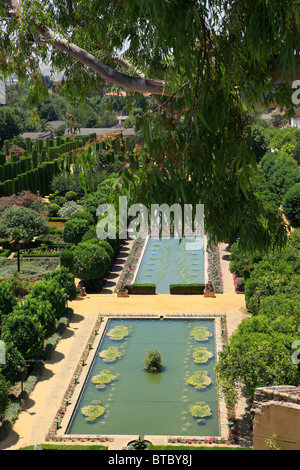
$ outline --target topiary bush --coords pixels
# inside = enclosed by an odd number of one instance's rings
[[[58,213],[59,209],[60,211],[60,206],[57,204],[53,203],[49,203],[47,206],[48,214],[49,217],[57,217]]]
[[[62,268],[64,267],[68,269],[71,274],[72,272],[73,276],[75,272],[74,259],[74,253],[70,250],[66,250],[68,251],[62,251],[60,254],[60,267]]]
[[[74,218],[67,221],[64,228],[63,237],[64,242],[67,243],[77,244],[82,241],[83,236],[87,232],[89,228],[89,224],[87,220],[78,218]]]
[[[81,279],[86,280],[101,279],[110,266],[111,259],[107,251],[103,247],[98,244],[89,242],[83,242],[78,244],[74,250],[75,276]]]
[[[41,299],[39,300],[49,301],[53,309],[55,317],[58,319],[62,316],[65,310],[66,301],[65,290],[61,287],[57,281],[58,280],[50,279],[36,282],[33,286],[26,299],[34,298]]]

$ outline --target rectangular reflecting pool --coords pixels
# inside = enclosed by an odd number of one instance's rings
[[[68,428],[67,434],[100,434],[194,436],[219,436],[218,400],[214,384],[215,376],[214,368],[215,362],[215,320],[187,319],[162,320],[156,319],[110,319],[107,325]],[[144,359],[149,350],[159,350],[162,356],[163,370],[158,373],[149,373],[144,370],[145,363]],[[117,332],[116,339],[112,335]]]
[[[205,268],[204,245],[204,240],[200,239],[196,242],[188,238],[183,238],[180,244],[178,239],[174,238],[166,239],[157,239],[149,238],[134,282],[138,284],[155,284],[157,294],[169,294],[169,288],[170,284],[201,284],[205,283]]]

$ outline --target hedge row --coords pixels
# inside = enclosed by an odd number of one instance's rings
[[[181,284],[171,284],[170,287],[170,294],[185,295],[202,295],[204,292],[205,288],[205,284],[185,284],[187,285]]]
[[[126,285],[126,289],[128,289],[128,293],[130,294],[147,295],[152,295],[156,294],[156,285],[154,284],[133,284],[131,285]]]
[[[34,168],[24,173],[17,174],[17,176],[12,179],[6,180],[5,181],[1,180],[1,174],[0,178],[0,197],[7,197],[13,194],[18,194],[24,191],[28,190],[35,194],[38,190],[41,196],[44,196],[50,192],[50,184],[53,177],[58,173],[59,169],[57,160],[56,161],[42,163],[38,168]]]

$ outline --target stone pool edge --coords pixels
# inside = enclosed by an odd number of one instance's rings
[[[101,312],[102,320],[87,358],[86,358],[76,385],[71,398],[71,404],[68,404],[65,412],[55,436],[52,436],[51,441],[86,441],[106,444],[109,450],[111,449],[122,450],[131,441],[138,438],[138,435],[126,435],[110,434],[104,435],[90,434],[66,434],[69,427],[79,399],[84,387],[95,358],[96,352],[105,333],[107,325],[110,319],[150,319],[160,319],[177,320],[189,318],[195,320],[214,320],[215,347],[216,361],[218,363],[219,354],[223,347],[221,331],[221,318],[226,317],[226,313],[185,313],[159,314],[155,313],[133,314],[123,313],[114,314],[111,312]],[[178,435],[174,436],[164,435],[145,435],[144,439],[149,440],[154,445],[172,445],[170,441],[179,439],[188,441],[199,440],[208,440],[209,436],[190,436]],[[219,397],[218,404],[219,436],[210,436],[226,441],[229,437],[229,432],[227,422],[227,412],[224,400]]]

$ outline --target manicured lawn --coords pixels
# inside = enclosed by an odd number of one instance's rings
[[[44,444],[40,444],[44,451],[45,450],[73,450],[71,451],[78,450],[107,450],[108,448],[107,446],[95,445],[62,445]],[[17,449],[20,450],[34,450],[34,446],[29,446],[23,448]]]
[[[169,450],[173,451],[182,450],[188,451],[195,450],[253,450],[252,448],[248,448],[224,446],[214,446],[208,445],[210,446],[198,446],[200,447],[192,446],[149,446],[148,450]]]

